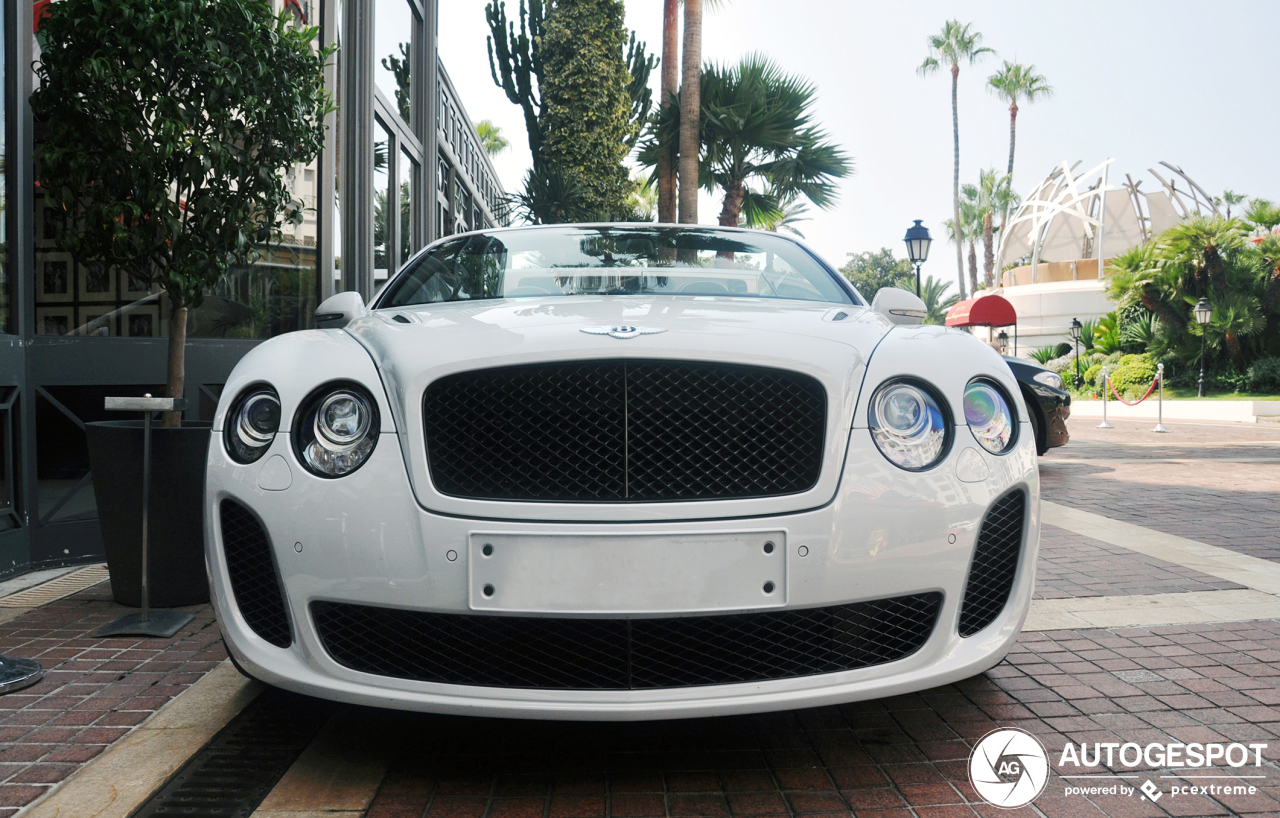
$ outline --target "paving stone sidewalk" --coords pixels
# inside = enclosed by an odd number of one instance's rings
[[[1071,443],[1050,451],[1041,461],[1042,498],[1057,503],[1265,559],[1280,560],[1280,433],[1280,424],[1238,424],[1231,426],[1169,422],[1170,434],[1151,434],[1152,421],[1114,421],[1115,429],[1097,430],[1097,417],[1070,420]]]
[[[1039,738],[1054,756],[1066,742],[1271,742],[1267,759],[1280,756],[1280,623],[1274,622],[1026,634],[1005,663],[982,676],[922,693],[833,707],[744,717],[632,724],[543,723],[408,715],[381,728],[401,737],[402,746],[366,816],[372,818],[664,818],[842,815],[933,818],[1010,814],[984,804],[970,786],[967,764],[972,744],[996,727],[1021,727]],[[1020,813],[1052,816],[1280,814],[1280,774],[1271,763],[1257,795],[1232,797],[1166,796],[1156,805],[1131,797],[1064,797],[1064,780],[1054,773],[1043,796]],[[1143,778],[1167,786],[1169,770],[1139,769]]]
[[[121,615],[136,610],[114,604],[108,583],[104,583],[0,624],[0,654],[40,660],[47,673],[37,685],[0,697],[0,818],[14,814],[117,741],[227,657],[209,605],[184,608],[197,617],[173,639],[126,637],[94,638],[89,634]]]

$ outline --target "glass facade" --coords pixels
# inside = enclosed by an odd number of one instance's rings
[[[0,133],[3,144],[0,148],[0,333],[11,334],[15,330],[11,327],[14,299],[14,282],[10,274],[8,246],[8,226],[7,177],[9,106],[6,69],[8,64],[8,28],[5,9],[0,8]]]
[[[228,374],[242,355],[263,339],[312,326],[317,302],[342,289],[359,289],[366,298],[405,261],[438,235],[497,222],[502,189],[435,54],[436,0],[272,0],[277,9],[291,12],[299,25],[319,26],[321,43],[342,46],[325,76],[339,110],[329,119],[325,149],[314,161],[289,168],[284,176],[299,217],[258,250],[253,262],[227,272],[188,317],[187,378],[188,421],[211,417]],[[102,408],[104,397],[162,393],[169,318],[168,298],[150,282],[108,267],[81,264],[55,246],[58,230],[76,227],[44,200],[33,158],[43,130],[25,102],[35,78],[28,67],[41,58],[33,11],[44,8],[49,0],[18,0],[2,6],[16,17],[0,20],[0,71],[16,72],[16,96],[3,99],[4,144],[0,156],[0,412],[0,573],[102,558],[84,424],[109,418]]]
[[[316,246],[318,237],[317,184],[319,159],[287,169],[285,181],[293,196],[293,207],[303,215],[300,225],[286,225],[274,241],[257,247],[254,263],[229,271],[215,286],[199,307],[189,311],[187,332],[190,338],[264,339],[280,333],[310,327],[318,293]],[[68,226],[66,214],[51,206],[38,189],[34,196],[35,335],[54,336],[154,338],[168,335],[171,310],[167,296],[149,281],[110,267],[80,264],[56,247],[57,233]],[[296,25],[307,25],[307,4],[289,4]],[[277,12],[286,7],[284,0],[274,0]],[[38,35],[34,35],[33,52],[39,51]]]

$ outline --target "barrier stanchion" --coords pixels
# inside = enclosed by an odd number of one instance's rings
[[[1158,421],[1155,427],[1151,431],[1157,433],[1168,433],[1169,431],[1163,424],[1163,416],[1162,412],[1163,406],[1163,377],[1164,366],[1162,362],[1157,365],[1157,378],[1159,386],[1158,399]]]
[[[1107,421],[1107,406],[1109,394],[1111,387],[1107,367],[1104,366],[1102,372],[1104,381],[1103,408],[1103,416],[1102,423],[1096,428],[1105,429],[1111,429],[1115,427]]]

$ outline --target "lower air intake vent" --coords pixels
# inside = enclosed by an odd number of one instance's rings
[[[749,682],[807,676],[855,669],[903,659],[923,647],[933,630],[943,596],[936,592],[833,607],[718,616],[651,619],[561,619],[443,614],[326,602],[313,603],[312,611],[324,648],[339,664],[366,673],[420,681],[495,687],[554,689],[647,689]]]
[[[291,629],[267,534],[252,513],[242,505],[230,500],[223,500],[220,507],[223,548],[235,603],[249,626],[259,637],[276,646],[287,649],[292,643]]]
[[[962,602],[958,628],[960,636],[967,637],[977,633],[990,625],[1005,607],[1012,588],[1018,564],[1021,547],[1026,495],[1021,489],[1002,497],[989,509],[981,527]]]

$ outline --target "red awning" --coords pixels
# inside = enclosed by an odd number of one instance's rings
[[[1016,312],[1009,301],[998,295],[992,295],[958,302],[947,311],[945,326],[963,327],[968,326],[982,326],[999,327],[1017,324]]]

